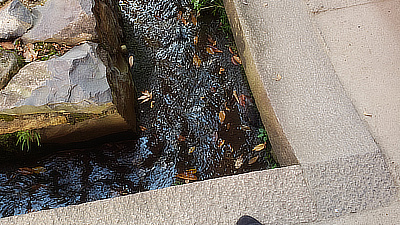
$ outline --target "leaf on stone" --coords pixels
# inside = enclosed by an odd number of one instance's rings
[[[129,66],[132,68],[134,64],[134,58],[135,57],[131,56],[129,58]]]
[[[248,163],[249,165],[250,163],[250,165],[254,163],[258,160],[259,156],[254,156],[256,157],[251,158]]]
[[[254,147],[253,150],[254,151],[258,151],[256,152],[263,150],[265,148],[266,144],[264,143],[262,144],[260,144]]]
[[[145,92],[142,91],[142,95],[139,99],[138,97],[138,100],[142,100],[143,101],[139,103],[141,104],[148,101],[152,99],[152,93],[151,93],[147,90],[143,91]]]
[[[39,53],[35,52],[34,48],[34,44],[30,43],[29,43],[27,44],[26,44],[23,50],[23,56],[27,62],[31,62],[37,59],[38,54]]]
[[[0,42],[0,46],[6,50],[10,50],[15,49],[15,47],[13,43],[11,42]]]
[[[148,129],[143,126],[139,126],[139,128],[142,130],[140,131],[144,131]]]
[[[239,169],[243,164],[243,155],[240,155],[235,161],[235,165],[234,165],[236,169]]]
[[[193,63],[197,68],[200,67],[201,63],[201,61],[198,55],[194,54],[193,59]]]
[[[194,152],[195,148],[195,146],[191,146],[193,147],[190,147],[188,153],[190,154]]]
[[[225,111],[220,111],[219,114],[219,119],[221,123],[223,123],[225,119],[226,116]]]

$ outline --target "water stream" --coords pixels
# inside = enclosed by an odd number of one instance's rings
[[[136,87],[139,93],[148,91],[153,97],[139,106],[139,121],[142,131],[137,139],[114,141],[112,137],[105,143],[96,143],[89,147],[69,149],[27,159],[4,163],[0,169],[0,217],[15,215],[41,210],[82,203],[181,184],[189,180],[201,180],[271,168],[275,165],[270,154],[270,144],[262,151],[252,151],[253,148],[263,142],[257,136],[262,125],[242,69],[232,58],[234,51],[234,45],[219,28],[219,22],[211,16],[204,15],[197,19],[190,7],[190,0],[121,0],[119,3],[125,19],[124,26],[129,54],[134,60],[133,71]]]

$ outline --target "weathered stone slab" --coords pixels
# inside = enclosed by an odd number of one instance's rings
[[[22,40],[26,43],[31,43],[44,41],[49,42],[65,43],[71,45],[75,45],[86,40],[94,40],[98,37],[95,31],[96,23],[95,17],[92,12],[92,8],[94,3],[92,0],[47,0],[43,6],[39,5],[33,8],[32,11],[36,17],[35,23],[32,29],[22,36]]]
[[[24,34],[32,25],[33,21],[33,17],[31,12],[18,0],[15,0],[8,3],[1,8],[0,9],[0,39],[11,39],[16,38]]]
[[[1,50],[0,51],[0,90],[4,88],[11,78],[14,76],[18,69],[18,56],[14,53],[9,51]]]

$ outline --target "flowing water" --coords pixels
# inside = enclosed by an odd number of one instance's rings
[[[89,147],[59,151],[27,159],[4,163],[0,171],[0,216],[3,217],[108,198],[181,184],[190,180],[202,180],[270,168],[276,165],[270,154],[270,144],[262,151],[252,151],[253,148],[263,142],[257,136],[262,125],[241,67],[231,58],[235,54],[234,45],[219,28],[220,24],[216,19],[205,15],[197,19],[190,7],[190,0],[121,0],[119,4],[124,16],[124,27],[129,54],[134,60],[133,73],[136,86],[139,93],[148,91],[153,97],[139,105],[139,121],[142,131],[136,139],[116,141],[112,135],[106,142],[94,144]]]

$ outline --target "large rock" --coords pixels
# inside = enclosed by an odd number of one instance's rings
[[[18,56],[13,52],[2,50],[0,50],[0,90],[3,89],[15,74],[18,70],[19,66],[18,61]]]
[[[33,8],[32,11],[37,18],[32,29],[22,36],[22,40],[26,43],[31,43],[44,41],[47,42],[53,42],[64,43],[74,45],[86,40],[96,40],[97,36],[95,30],[96,24],[96,20],[92,12],[93,4],[94,4],[93,0],[47,0],[43,6],[39,5]]]
[[[20,70],[0,93],[0,115],[7,115],[8,121],[4,120],[0,121],[0,133],[9,133],[22,130],[43,128],[41,132],[44,139],[48,142],[56,138],[58,142],[72,142],[88,140],[100,136],[132,129],[117,111],[117,107],[113,102],[113,91],[110,86],[119,86],[119,84],[109,84],[107,78],[107,70],[111,71],[110,65],[107,59],[110,55],[95,43],[85,43],[72,49],[64,56],[51,59],[47,61],[39,61],[31,63]],[[70,135],[75,132],[81,135]],[[100,59],[105,59],[105,63]]]
[[[28,29],[32,27],[33,21],[33,17],[31,12],[18,0],[14,0],[3,6],[0,10],[0,39],[11,39],[16,38],[24,34]]]

